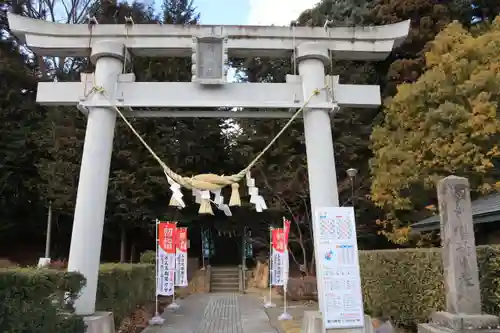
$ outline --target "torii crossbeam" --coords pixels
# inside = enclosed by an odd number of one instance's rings
[[[319,207],[339,207],[330,117],[330,111],[337,107],[377,107],[381,104],[379,86],[346,85],[338,84],[338,78],[325,78],[325,66],[330,64],[332,55],[335,59],[366,60],[382,60],[407,37],[410,21],[378,27],[336,28],[178,25],[74,25],[58,24],[8,15],[11,32],[26,41],[27,46],[39,55],[68,57],[90,55],[96,66],[94,75],[82,75],[82,82],[64,83],[39,83],[37,97],[38,103],[58,105],[79,105],[79,109],[88,114],[88,119],[78,187],[68,270],[81,272],[87,279],[87,284],[76,303],[77,313],[87,315],[94,313],[105,206],[116,117],[112,105],[128,109],[128,115],[146,117],[171,116],[229,117],[239,112],[222,113],[206,111],[163,113],[136,111],[132,108],[151,107],[206,108],[211,107],[240,107],[274,109],[298,109],[318,88],[322,92],[311,99],[303,115],[312,213]],[[289,75],[286,83],[227,83],[225,66],[229,57],[264,57],[287,58],[294,56],[300,76]],[[165,57],[193,57],[193,79],[190,83],[167,82],[135,82],[134,76],[123,72],[123,63],[132,56]],[[321,257],[314,237],[318,273],[318,291],[320,308],[325,311]],[[106,91],[109,96],[95,95],[87,99],[85,88],[89,85],[97,85]],[[260,117],[258,112],[252,113],[244,111],[247,117]],[[289,112],[280,112],[278,117],[288,117]],[[267,112],[267,117],[272,118],[272,112]],[[326,90],[325,82],[331,82]]]

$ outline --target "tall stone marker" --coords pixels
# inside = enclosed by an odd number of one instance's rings
[[[481,313],[481,304],[478,269],[472,214],[469,183],[466,178],[450,176],[439,181],[437,188],[439,205],[441,228],[442,255],[443,261],[446,298],[446,311],[433,313],[430,323],[418,325],[418,333],[428,333],[451,332],[467,330],[477,330],[486,331],[497,328],[499,321],[498,317]]]

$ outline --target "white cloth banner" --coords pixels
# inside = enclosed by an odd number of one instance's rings
[[[176,236],[176,244],[175,265],[176,269],[175,272],[175,286],[184,287],[188,287],[187,270],[187,245],[188,241],[187,234],[187,228],[178,228]]]
[[[284,241],[285,243],[285,235],[283,229],[272,229],[272,238],[271,261],[271,285],[276,286],[284,286],[285,282],[288,278],[285,278],[287,257],[288,254],[285,250]]]
[[[172,296],[174,292],[175,259],[176,256],[174,238],[176,227],[175,223],[165,222],[160,222],[158,226],[157,262],[157,295]]]

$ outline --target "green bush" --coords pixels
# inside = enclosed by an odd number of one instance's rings
[[[390,317],[397,325],[413,327],[418,323],[426,322],[434,311],[443,310],[445,306],[443,271],[440,249],[407,249],[405,250],[370,251],[360,251],[360,260],[363,294],[365,311],[372,316]],[[498,247],[487,246],[478,248],[477,252],[483,308],[485,312],[498,315],[500,307],[500,251]]]
[[[122,320],[133,312],[136,307],[147,303],[155,299],[155,266],[148,264],[102,264],[100,270],[97,297],[96,309],[103,311],[112,311],[114,315],[115,325],[119,325]]]
[[[149,250],[144,252],[143,252],[140,257],[140,263],[145,264],[155,264],[156,262],[156,252],[151,250]]]
[[[85,279],[80,274],[46,269],[41,270],[28,268],[2,268],[0,272],[0,332],[17,333],[84,333],[85,327],[82,318],[74,315],[72,307],[66,304],[65,297],[67,291],[70,300],[76,296],[85,283]]]
[[[51,269],[21,268],[5,268],[0,270],[0,333],[81,333],[85,332],[85,326],[81,317],[75,315],[72,307],[66,300],[75,299],[85,282],[84,277],[77,273],[69,273],[62,270]],[[97,298],[96,310],[107,311],[113,311],[116,325],[135,310],[137,306],[143,305],[154,299],[155,291],[155,266],[147,264],[103,264],[100,268]]]

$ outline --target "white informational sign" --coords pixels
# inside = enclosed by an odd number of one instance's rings
[[[318,207],[316,211],[314,225],[314,235],[317,239],[318,253],[321,257],[317,261],[319,267],[318,274],[322,277],[317,281],[323,285],[317,289],[322,291],[322,315],[325,329],[356,328],[364,326],[364,315],[358,254],[354,211],[353,207]]]

